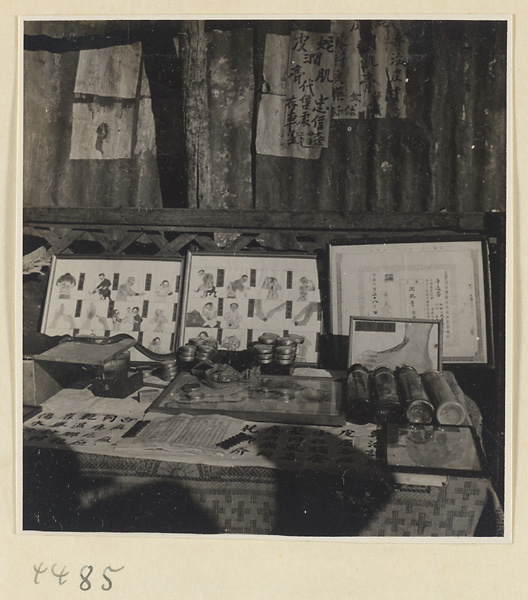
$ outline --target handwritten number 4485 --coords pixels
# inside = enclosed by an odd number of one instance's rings
[[[79,586],[82,591],[88,591],[91,589],[92,585],[90,578],[93,572],[93,566],[89,565],[84,565],[79,572],[80,578],[81,580]],[[118,568],[114,568],[107,566],[103,571],[102,576],[105,581],[100,587],[105,591],[109,591],[113,585],[111,577],[108,575],[115,573],[124,569],[124,566]],[[57,578],[59,585],[64,585],[67,581],[67,577],[70,571],[66,571],[66,566],[63,566],[60,572],[56,569],[56,562],[50,569],[51,574]],[[35,565],[33,567],[35,572],[34,581],[35,584],[40,584],[39,576],[48,570],[47,567],[43,567],[43,562],[39,566]]]

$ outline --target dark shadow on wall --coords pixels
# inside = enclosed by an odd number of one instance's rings
[[[164,208],[188,208],[187,189],[187,165],[184,118],[184,88],[182,59],[177,53],[174,40],[178,38],[178,32],[182,30],[177,21],[161,22],[142,21],[141,26],[141,37],[145,70],[149,82],[156,133],[157,159],[160,187]]]

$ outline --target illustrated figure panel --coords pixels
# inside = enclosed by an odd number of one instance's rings
[[[155,352],[162,353],[170,352],[175,348],[179,308],[182,259],[161,260],[157,259],[111,259],[58,257],[53,260],[41,331],[50,336],[69,334],[75,336],[109,337],[121,333],[126,333],[132,336],[140,343]]]
[[[316,363],[322,323],[320,291],[316,260],[313,256],[292,257],[288,256],[229,256],[189,253],[187,260],[187,267],[181,344],[194,337],[215,338],[221,348],[228,350],[244,350],[264,332],[273,332],[282,335],[293,333],[302,335],[306,340],[299,346],[296,361]]]

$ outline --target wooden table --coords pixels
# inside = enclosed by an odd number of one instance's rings
[[[365,469],[355,472],[345,469],[326,472],[315,465],[282,465],[278,468],[233,465],[228,466],[191,462],[174,457],[141,458],[88,452],[73,452],[62,442],[56,448],[24,447],[24,529],[50,531],[110,531],[131,532],[265,534],[311,536],[433,536],[473,536],[480,518],[492,492],[489,481],[481,477],[448,477],[434,485],[414,485],[400,483],[378,465],[365,461]],[[79,400],[71,398],[71,411],[79,410]]]

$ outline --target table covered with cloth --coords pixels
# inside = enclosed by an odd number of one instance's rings
[[[384,470],[375,457],[376,429],[373,425],[327,428],[282,426],[287,448],[288,436],[316,436],[324,432],[327,446],[331,442],[343,452],[355,453],[349,462],[326,468],[312,457],[309,465],[292,454],[289,461],[264,466],[247,458],[236,444],[228,455],[215,459],[197,449],[195,456],[133,449],[133,440],[124,450],[118,445],[106,450],[92,446],[71,446],[73,431],[38,437],[38,423],[43,425],[47,422],[43,419],[28,422],[25,429],[23,527],[29,530],[60,531],[107,531],[124,532],[275,535],[302,536],[386,536],[419,537],[473,536],[485,507],[495,496],[487,478],[459,476],[402,479]],[[91,428],[103,433],[102,426],[106,419],[114,433],[121,435],[119,422],[135,423],[133,415],[111,421],[104,410],[99,416],[89,412],[81,416],[94,419]],[[466,405],[477,433],[481,427],[480,412],[472,401],[466,397]],[[276,425],[261,423],[262,441]],[[239,421],[240,431],[256,432],[255,425]],[[62,425],[65,421],[54,423],[55,413],[44,411],[43,416],[50,415],[49,425]],[[70,402],[71,412],[60,417],[71,417],[76,406]],[[349,434],[356,436],[354,445],[346,439]],[[105,435],[101,440],[110,440],[112,435]],[[54,407],[52,401],[43,411]]]

